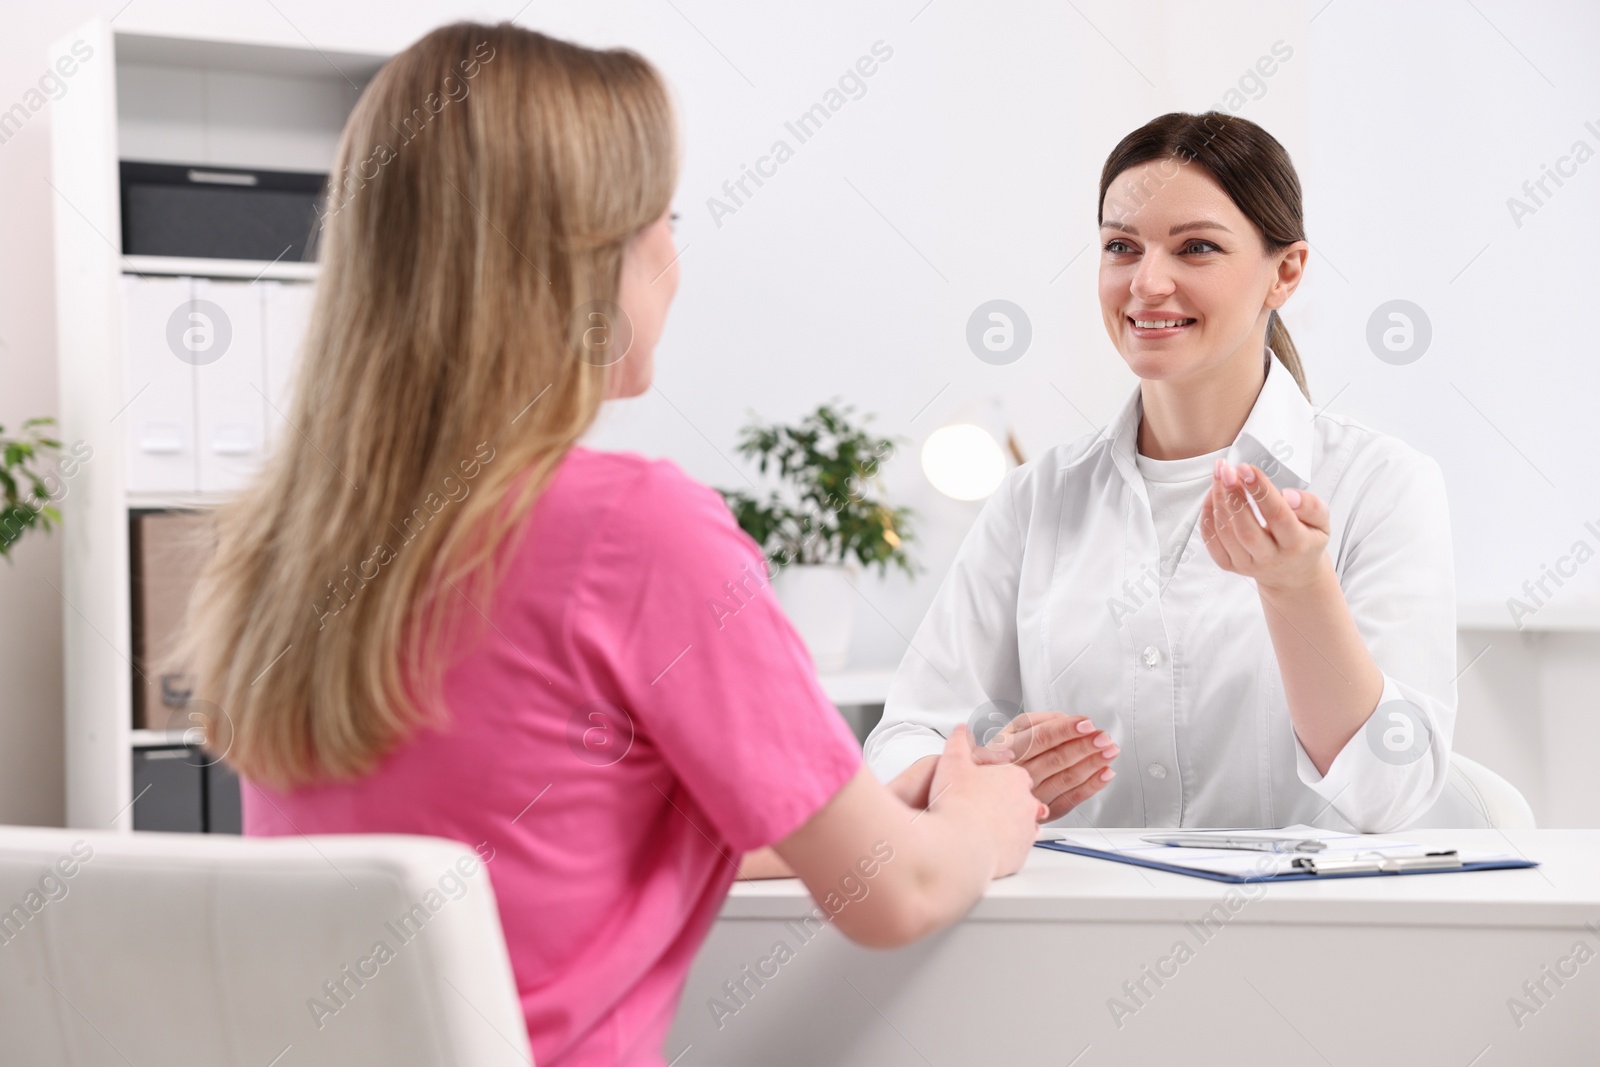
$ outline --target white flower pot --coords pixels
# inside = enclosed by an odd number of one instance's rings
[[[858,599],[848,566],[838,564],[792,564],[779,570],[772,580],[772,587],[782,607],[809,650],[817,670],[824,673],[843,670],[848,662],[850,640]]]

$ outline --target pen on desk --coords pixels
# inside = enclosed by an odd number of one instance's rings
[[[1176,833],[1143,836],[1142,840],[1152,843],[1178,847],[1232,849],[1262,851],[1282,853],[1297,852],[1317,852],[1326,849],[1326,843],[1317,840],[1294,837],[1265,837],[1249,838],[1200,833]]]

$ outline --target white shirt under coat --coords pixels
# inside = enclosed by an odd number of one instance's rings
[[[1053,449],[1012,471],[983,507],[897,670],[882,719],[864,745],[868,764],[885,781],[941,746],[957,723],[993,722],[1023,710],[1086,714],[1120,746],[1117,778],[1055,825],[1269,827],[1302,823],[1374,833],[1398,828],[1427,810],[1444,789],[1455,716],[1455,593],[1446,493],[1438,464],[1403,443],[1337,414],[1314,411],[1279,360],[1269,357],[1265,384],[1225,460],[1255,463],[1281,488],[1307,489],[1327,502],[1331,518],[1330,554],[1350,611],[1385,682],[1377,711],[1320,775],[1295,735],[1272,642],[1254,581],[1219,568],[1194,524],[1172,577],[1161,581],[1157,530],[1135,450],[1142,405],[1137,388],[1117,418],[1099,433]]]

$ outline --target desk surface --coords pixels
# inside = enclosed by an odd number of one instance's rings
[[[1425,926],[1466,925],[1571,927],[1600,921],[1600,830],[1488,830],[1399,832],[1392,837],[1469,851],[1507,853],[1540,862],[1539,868],[1267,883],[1267,891],[1238,917],[1251,922],[1282,923],[1303,922]],[[995,881],[964,921],[1143,921],[1192,918],[1197,903],[1238,894],[1240,886],[1036,847],[1018,875]],[[723,920],[792,918],[809,913],[814,905],[802,884],[795,878],[736,883],[720,913]]]
[[[1179,1062],[1194,1067],[1276,1067],[1321,1064],[1373,1067],[1595,1067],[1600,964],[1583,965],[1600,937],[1600,830],[1401,832],[1419,843],[1523,855],[1542,862],[1539,868],[1234,885],[1036,848],[1019,875],[996,881],[965,919],[913,945],[888,951],[861,948],[830,928],[796,923],[814,907],[802,885],[793,879],[737,884],[695,962],[667,1048],[677,1067],[962,1067],[994,1064],[1117,1067]]]

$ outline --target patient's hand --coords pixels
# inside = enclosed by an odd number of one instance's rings
[[[1116,773],[1108,766],[1120,750],[1108,735],[1094,727],[1087,717],[1054,712],[1027,712],[1014,718],[974,754],[979,762],[999,763],[1016,762],[1028,771],[1033,782],[1033,795],[1050,809],[1045,821],[1057,820],[1102,789]]]
[[[929,803],[930,786],[938,760],[938,756],[929,756],[918,760],[886,784],[888,789],[905,804],[918,810],[926,809]]]

